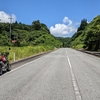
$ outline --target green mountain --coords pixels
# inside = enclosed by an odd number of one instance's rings
[[[91,50],[98,51],[100,48],[100,15],[99,15],[93,19],[90,23],[87,23],[87,20],[85,19],[82,20],[80,25],[79,28],[78,28],[76,33],[72,36],[71,41],[71,47],[74,48],[78,49],[83,48],[88,49],[86,50]]]
[[[0,23],[0,46],[10,46],[8,45],[15,46],[23,46],[34,45],[32,46],[37,45],[45,45],[57,47],[61,47],[62,43],[58,40],[52,35],[51,35],[49,30],[45,24],[39,22],[41,21],[37,20],[35,21],[34,22],[33,20],[32,25],[21,24],[23,23],[20,22],[19,24],[16,20],[16,22],[11,24],[11,36],[10,33],[10,24],[8,23]]]
[[[60,37],[56,37],[57,39],[58,40],[62,42],[62,46],[65,47],[70,47],[70,42],[71,38],[69,37],[64,37],[66,38]]]

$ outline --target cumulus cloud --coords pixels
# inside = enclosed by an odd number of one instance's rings
[[[51,34],[53,34],[55,36],[65,37],[70,34],[76,32],[77,29],[75,25],[72,21],[72,19],[71,21],[68,17],[64,17],[63,22],[64,23],[55,24],[55,26],[51,26],[50,29]]]
[[[16,21],[16,17],[13,13],[11,16],[5,12],[4,11],[0,11],[0,22],[9,23],[10,23],[10,19],[8,19],[12,17],[12,23]]]
[[[87,21],[88,24],[91,22]]]
[[[69,26],[70,24],[71,26],[72,22],[68,17],[64,17],[63,22],[63,23],[67,23],[67,21]]]

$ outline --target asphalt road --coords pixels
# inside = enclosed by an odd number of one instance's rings
[[[0,100],[100,100],[100,58],[87,54],[68,48],[62,48],[55,51],[41,57],[28,63],[18,67],[9,72],[4,74],[5,75],[0,76]]]

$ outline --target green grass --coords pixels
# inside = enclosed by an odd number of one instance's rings
[[[39,53],[45,52],[51,50],[55,49],[51,46],[26,46],[24,47],[10,47],[11,48],[9,51],[9,47],[4,47],[0,47],[0,52],[9,52],[8,60],[11,62],[14,60],[14,52],[16,56],[16,60],[17,60],[31,56]]]

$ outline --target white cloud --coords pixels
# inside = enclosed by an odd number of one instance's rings
[[[91,22],[87,21],[88,24]]]
[[[12,23],[16,21],[16,17],[13,13],[11,16],[5,12],[4,11],[0,11],[0,22],[3,22],[8,23],[6,22],[10,23],[10,19],[8,19],[12,17],[13,19],[12,18]]]
[[[69,26],[70,24],[71,26],[72,22],[68,17],[64,17],[63,22],[63,23],[67,23],[67,21]]]
[[[51,34],[53,34],[55,36],[66,37],[68,35],[77,31],[77,29],[75,25],[74,23],[73,25],[72,19],[71,21],[68,17],[64,17],[63,22],[64,23],[59,24],[55,24],[55,26],[51,26],[50,29]],[[65,24],[68,23],[67,25]]]

